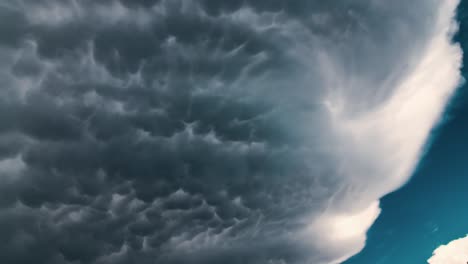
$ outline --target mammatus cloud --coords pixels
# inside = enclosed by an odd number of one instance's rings
[[[379,198],[406,183],[418,159],[430,132],[460,81],[461,49],[450,40],[457,27],[453,19],[458,0],[405,0],[383,1],[359,0],[316,1],[250,0],[235,1],[149,0],[50,0],[22,1],[4,0],[0,5],[0,231],[0,262],[49,264],[162,263],[235,263],[276,264],[339,263],[361,250],[365,243],[365,233],[380,213]]]
[[[428,261],[429,264],[447,264],[466,263],[468,260],[468,235],[467,237],[458,239],[452,241],[446,245],[443,245],[437,248],[433,253],[433,255]]]

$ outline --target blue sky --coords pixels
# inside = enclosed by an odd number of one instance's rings
[[[360,264],[371,263],[380,264],[395,263],[404,264],[425,263],[437,247],[450,241],[465,236],[468,232],[468,209],[467,205],[468,197],[468,143],[468,87],[463,84],[444,117],[444,121],[433,133],[433,140],[413,177],[408,184],[401,189],[384,197],[381,202],[382,213],[368,233],[368,238],[366,246],[362,252],[345,263],[351,264]],[[468,1],[462,1],[458,12],[458,16],[461,24],[459,33],[455,40],[460,42],[464,51],[468,51]],[[465,66],[463,72],[466,79],[468,69]],[[468,59],[464,55],[464,65],[468,64]]]

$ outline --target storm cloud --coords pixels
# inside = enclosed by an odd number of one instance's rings
[[[415,166],[433,127],[460,81],[461,49],[450,40],[458,28],[453,19],[458,0],[338,0],[332,1],[312,0],[199,0],[2,0],[0,7],[0,262],[12,264],[66,264],[145,263],[166,264],[230,263],[281,264],[338,263],[360,251],[365,244],[365,233],[380,212],[378,200],[406,182]]]

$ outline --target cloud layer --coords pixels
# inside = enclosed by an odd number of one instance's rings
[[[100,264],[111,263],[241,263],[272,264],[337,263],[358,252],[365,245],[365,233],[379,214],[379,198],[404,184],[412,172],[430,132],[460,80],[461,49],[450,40],[457,27],[453,21],[457,0],[376,1],[372,0],[303,1],[265,0],[248,1],[136,0],[51,0],[21,1],[5,0],[0,6],[0,186],[0,263]]]
[[[450,242],[446,245],[442,245],[433,252],[433,255],[428,261],[429,264],[450,264],[465,263],[468,259],[468,235],[467,237],[458,239]]]

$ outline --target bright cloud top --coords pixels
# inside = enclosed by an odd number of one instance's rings
[[[452,241],[446,245],[443,245],[437,248],[433,253],[433,255],[428,261],[429,264],[453,264],[466,263],[468,260],[468,235],[467,237],[458,239]]]

